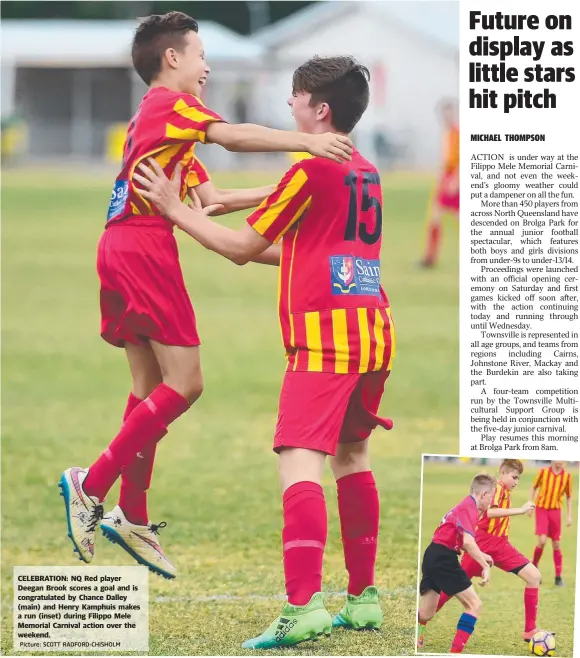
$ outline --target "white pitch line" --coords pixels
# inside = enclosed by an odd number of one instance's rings
[[[287,597],[281,594],[275,595],[261,595],[255,594],[241,595],[218,594],[214,595],[192,597],[186,596],[159,596],[152,599],[152,603],[184,603],[227,602],[258,601],[285,601]],[[405,594],[414,594],[416,590],[415,587],[407,587],[379,590],[379,594],[386,598],[392,598],[398,595]],[[324,592],[325,596],[332,598],[345,597],[348,592],[345,591],[341,592]]]
[[[201,596],[195,597],[181,596],[158,596],[152,599],[149,603],[185,603],[226,602],[261,601],[286,601],[287,597],[283,594],[273,595],[260,595],[256,594],[240,595],[217,594],[215,595]],[[415,594],[415,587],[406,586],[406,587],[379,590],[379,594],[383,597],[389,599],[400,595]],[[325,596],[332,598],[346,597],[347,591],[341,592],[324,592]],[[13,609],[13,604],[10,602],[3,605],[8,609]]]

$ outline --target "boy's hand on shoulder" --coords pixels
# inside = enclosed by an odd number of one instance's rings
[[[351,141],[348,137],[328,132],[327,133],[310,135],[308,140],[309,146],[308,150],[311,155],[328,158],[340,163],[351,160],[353,145]]]

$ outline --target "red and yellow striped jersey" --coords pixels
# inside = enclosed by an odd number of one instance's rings
[[[459,126],[454,126],[446,131],[444,139],[444,169],[445,173],[450,173],[458,171],[459,167],[460,140],[459,133]]]
[[[247,220],[259,234],[274,242],[282,241],[279,286],[279,311],[282,335],[290,370],[347,373],[360,373],[390,369],[395,352],[395,338],[389,303],[380,283],[381,270],[380,255],[382,239],[382,192],[377,169],[355,150],[351,162],[340,164],[330,160],[316,157],[297,162],[285,175],[275,190]]]
[[[508,534],[510,518],[509,516],[498,518],[489,518],[487,511],[482,516],[477,527],[477,532],[483,532],[495,536],[507,538]],[[511,505],[511,497],[510,492],[501,482],[497,482],[494,493],[492,502],[489,509],[497,508],[502,509],[509,509]]]
[[[130,217],[141,216],[146,218],[159,217],[157,210],[134,189],[132,178],[137,166],[151,156],[163,167],[167,176],[171,177],[178,162],[183,166],[181,197],[185,198],[188,187],[194,187],[209,180],[208,172],[194,155],[194,147],[197,142],[205,143],[207,127],[210,123],[224,121],[221,117],[205,107],[198,98],[190,94],[172,91],[164,87],[153,87],[146,93],[130,123],[124,147],[122,168],[114,184],[106,223],[117,223]]]
[[[552,466],[540,469],[533,483],[533,488],[538,490],[535,502],[537,507],[548,509],[561,509],[563,496],[571,497],[572,491],[571,475],[563,469],[557,474],[552,470]]]

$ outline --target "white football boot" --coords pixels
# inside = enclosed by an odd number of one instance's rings
[[[116,507],[104,516],[101,523],[101,529],[104,536],[112,542],[119,545],[126,551],[139,563],[147,567],[151,571],[168,579],[176,578],[177,570],[165,555],[157,537],[158,530],[166,526],[165,521],[159,524],[137,525],[128,521],[120,507]]]
[[[74,551],[79,555],[79,559],[87,563],[91,562],[94,556],[94,546],[97,523],[103,518],[103,508],[98,499],[85,493],[83,489],[83,483],[88,474],[88,469],[73,467],[64,471],[58,485],[61,490],[61,495],[64,499],[68,526],[68,535],[74,546]]]

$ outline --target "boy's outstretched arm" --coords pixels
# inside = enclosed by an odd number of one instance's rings
[[[234,212],[234,210],[241,210],[258,205],[276,189],[276,185],[267,186],[245,190],[217,190],[213,187],[213,191],[203,190],[201,196],[199,193],[199,188],[212,183],[208,183],[194,188],[190,188],[189,195],[195,209],[200,211],[205,207],[221,203],[220,199],[228,199],[228,193],[242,193],[238,198],[241,205],[244,203],[243,199],[252,199],[251,205],[247,206],[233,208],[230,200],[229,212]],[[262,253],[251,259],[252,262],[275,266],[279,266],[281,255],[281,249],[280,245],[272,244]],[[220,208],[206,214],[213,216],[225,214],[224,210]],[[254,196],[259,198],[258,203],[254,203]],[[249,193],[245,197],[243,193]],[[217,195],[212,193],[217,191]],[[228,208],[225,204],[223,208]]]
[[[162,213],[170,220],[196,240],[206,248],[219,254],[239,265],[243,265],[251,261],[264,262],[270,264],[279,264],[279,255],[277,263],[272,262],[272,254],[265,256],[263,260],[258,260],[259,255],[263,255],[272,244],[246,224],[239,231],[218,224],[213,221],[202,211],[190,208],[182,204]]]
[[[348,137],[331,133],[318,134],[298,133],[300,132],[279,130],[253,124],[231,124],[217,122],[207,125],[207,141],[219,144],[230,151],[239,152],[302,152],[306,151],[312,155],[328,158],[339,162],[350,161],[353,147],[351,140]]]
[[[493,564],[491,557],[483,553],[477,544],[473,536],[465,532],[464,531],[463,548],[482,568],[482,579],[480,583],[483,586],[489,582],[490,573],[490,569]]]
[[[257,256],[252,259],[252,262],[275,266],[280,266],[281,250],[281,246],[278,244],[271,244],[266,250]]]
[[[237,264],[242,265],[256,258],[270,247],[272,243],[246,224],[238,231],[220,225],[209,219],[208,215],[220,208],[215,205],[201,209],[187,207],[181,201],[179,195],[181,169],[177,167],[172,180],[168,179],[156,161],[149,159],[150,169],[141,163],[138,168],[146,175],[134,174],[134,178],[146,188],[139,190],[140,194],[154,203],[161,213],[205,247],[227,258]]]
[[[201,201],[203,207],[218,204],[223,207],[212,212],[210,216],[215,216],[256,207],[268,196],[275,190],[276,185],[269,185],[256,188],[242,189],[221,189],[215,188],[212,182],[208,181],[199,185],[194,188],[190,188],[188,193],[191,199],[194,200],[193,194],[198,196]]]
[[[511,516],[522,515],[527,513],[535,508],[535,504],[529,500],[522,506],[518,508],[500,508],[496,507],[488,509],[486,513],[489,518],[501,518]]]

